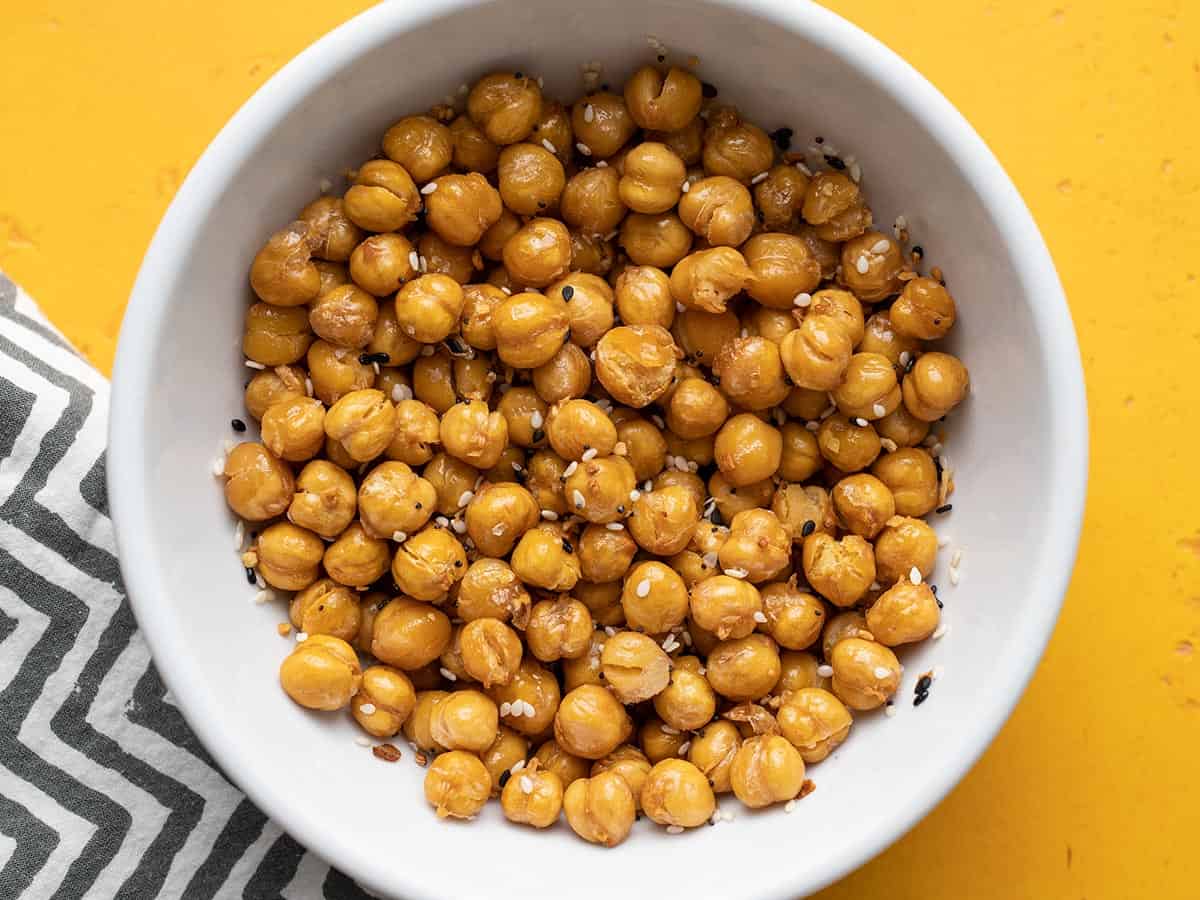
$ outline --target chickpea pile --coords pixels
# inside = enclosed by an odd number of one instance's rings
[[[348,712],[372,739],[404,737],[428,764],[424,794],[440,817],[472,818],[495,796],[508,820],[541,829],[564,819],[583,840],[616,846],[641,814],[674,832],[715,821],[718,795],[732,793],[749,808],[790,802],[807,792],[806,770],[847,739],[855,715],[888,705],[902,678],[897,649],[935,634],[941,604],[929,583],[939,541],[926,519],[954,488],[936,459],[936,424],[966,397],[969,374],[958,358],[930,347],[955,325],[956,305],[938,273],[919,274],[920,254],[878,229],[857,181],[837,165],[814,172],[685,69],[644,66],[618,92],[594,90],[567,107],[543,95],[539,79],[516,71],[488,74],[469,89],[462,113],[446,105],[396,122],[341,196],[321,195],[267,241],[252,262],[243,349],[252,370],[244,401],[262,436],[229,452],[223,470],[226,500],[252,537],[241,562],[276,595],[286,595],[297,643],[280,668],[281,687],[301,707]]]

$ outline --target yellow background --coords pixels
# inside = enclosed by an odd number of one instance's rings
[[[1083,352],[1092,428],[1091,484],[1080,560],[1059,626],[1032,686],[995,744],[961,785],[912,833],[821,898],[1087,898],[1194,898],[1200,895],[1200,660],[1200,493],[1196,389],[1200,382],[1200,5],[1193,0],[926,0],[836,0],[828,4],[899,51],[951,98],[979,130],[1014,178],[1046,235],[1067,289]],[[154,228],[189,167],[234,110],[290,56],[368,3],[363,0],[122,0],[0,3],[0,266],[29,290],[74,343],[105,371],[110,369],[125,299]]]

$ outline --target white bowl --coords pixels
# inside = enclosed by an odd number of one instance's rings
[[[230,778],[291,835],[373,891],[408,898],[683,896],[781,898],[811,892],[866,861],[916,823],[966,772],[1005,721],[1036,665],[1055,621],[1075,556],[1086,481],[1086,414],[1078,351],[1061,287],[1037,228],[1007,176],[974,131],[940,94],[890,50],[826,10],[794,0],[699,4],[688,0],[611,0],[601,8],[541,0],[433,0],[373,7],[288,63],[223,129],[183,185],[150,246],[125,317],[116,363],[108,481],[126,585],[157,664],[186,718]],[[387,766],[356,745],[349,717],[310,715],[289,701],[277,686],[277,666],[291,645],[273,631],[284,611],[254,604],[233,549],[233,522],[209,468],[241,407],[245,370],[239,347],[250,259],[261,242],[315,195],[321,180],[374,153],[383,130],[401,115],[425,108],[487,70],[508,66],[543,74],[549,95],[570,99],[580,90],[579,64],[599,59],[615,85],[635,66],[653,59],[646,34],[660,36],[676,59],[698,55],[701,74],[763,127],[792,126],[800,141],[818,133],[860,159],[876,219],[886,228],[899,213],[948,278],[962,314],[953,345],[971,367],[973,394],[951,421],[950,456],[958,473],[953,512],[935,522],[965,552],[959,588],[946,581],[946,551],[936,576],[951,633],[902,654],[906,670],[895,717],[860,715],[844,747],[810,772],[818,788],[789,815],[778,809],[673,837],[643,821],[622,847],[610,852],[579,841],[561,824],[546,834],[503,824],[494,803],[474,825],[440,824],[422,798],[420,769],[410,759]],[[933,665],[945,667],[927,704],[912,707],[913,681]]]

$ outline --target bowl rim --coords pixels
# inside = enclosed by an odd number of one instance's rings
[[[490,0],[437,0],[416,4],[381,4],[357,14],[298,54],[251,96],[211,142],[179,189],[149,245],[123,319],[115,361],[109,432],[107,484],[125,590],[161,675],[185,719],[225,774],[258,806],[297,841],[365,885],[418,900],[435,900],[427,882],[364,852],[350,837],[333,834],[312,819],[299,793],[274,790],[256,776],[238,750],[236,739],[221,729],[218,705],[208,700],[198,668],[188,660],[185,636],[174,626],[168,607],[153,602],[159,586],[149,567],[133,563],[148,543],[149,517],[141,484],[145,451],[141,420],[152,382],[151,351],[167,322],[167,305],[159,301],[229,177],[299,101],[355,59],[409,29]],[[826,858],[806,880],[782,867],[762,896],[781,899],[820,889],[868,861],[907,832],[950,792],[985,751],[1014,709],[1041,658],[1060,611],[1076,557],[1084,507],[1088,459],[1087,409],[1080,355],[1066,299],[1046,245],[1026,205],[995,156],[958,110],[928,81],[891,49],[840,16],[811,2],[780,0],[705,0],[774,23],[839,56],[917,120],[952,157],[996,223],[1017,268],[1038,299],[1029,308],[1050,378],[1046,399],[1052,431],[1050,480],[1057,492],[1046,499],[1048,528],[1035,584],[1039,600],[1014,637],[1027,650],[999,667],[990,693],[1004,701],[991,705],[966,727],[950,764],[929,773],[915,802],[864,824],[858,840]]]

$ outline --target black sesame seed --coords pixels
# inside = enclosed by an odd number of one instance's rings
[[[541,209],[545,209],[547,205],[545,201],[539,200],[537,204],[538,208]]]
[[[569,554],[574,552],[573,545],[565,538],[563,538],[561,543],[564,551]]]
[[[924,248],[920,245],[914,245],[912,248],[912,254],[917,257],[921,257],[924,256]]]
[[[922,704],[929,696],[928,692],[920,693],[915,696],[913,703],[914,706],[918,706]]]
[[[736,487],[730,487],[729,492],[731,496],[736,496],[737,492]]]
[[[815,138],[815,142],[819,145],[824,143],[824,139],[822,136],[818,136]]]
[[[841,171],[845,169],[846,165],[843,160],[838,157],[830,155],[825,155],[824,157],[826,164],[836,170]]]
[[[601,84],[601,90],[607,92],[610,88],[610,84],[607,82],[605,82]]]
[[[915,693],[919,694],[924,693],[928,693],[932,684],[932,678],[927,674],[920,676],[915,687]]]
[[[718,95],[718,91],[716,87],[710,83],[706,82],[702,82],[702,96],[709,99],[714,98]]]
[[[914,357],[910,357],[906,365],[904,370],[905,374],[910,373],[915,365],[916,360]]]
[[[561,293],[563,300],[568,301],[572,299],[574,295],[574,289],[571,285],[567,285],[562,288]]]
[[[617,511],[619,515],[624,515],[625,511],[625,509],[624,505],[619,504],[617,507]]]
[[[322,604],[318,606],[318,612],[323,612],[325,608],[323,604]]]
[[[936,456],[933,459],[934,461],[936,473],[939,480],[940,481],[942,475],[943,469],[940,457]]]
[[[240,433],[245,432],[247,427],[245,422],[238,418],[231,419],[231,426],[234,431]]]
[[[539,428],[534,430],[532,434],[532,442],[537,443],[541,441],[545,438],[545,431]]]
[[[454,565],[457,568],[461,568],[463,564],[461,560],[455,560]]]
[[[771,133],[770,136],[779,149],[785,151],[790,149],[791,144],[794,133],[793,129],[786,127],[782,127]]]
[[[935,600],[939,609],[943,609],[944,605],[943,601],[935,596]]]
[[[415,502],[414,507],[417,511],[423,508],[423,504],[419,501]]]
[[[710,521],[717,526],[723,526],[725,523],[720,511],[715,507],[714,507],[710,516]]]
[[[936,596],[938,592],[938,588],[936,584],[930,584],[929,586],[932,594]]]
[[[511,777],[512,773],[506,769],[500,775],[498,779],[498,785],[502,788],[507,784]]]
[[[444,340],[443,344],[451,356],[459,358],[469,358],[473,357],[473,352],[469,346],[457,335],[451,335]]]
[[[514,78],[517,79],[522,79],[524,76],[523,72],[517,70],[514,74]]]
[[[663,54],[658,54],[657,57],[657,61],[660,63],[665,62],[666,58],[667,57]]]
[[[802,527],[801,536],[806,537],[812,534],[815,530],[816,524],[814,520],[806,520]]]
[[[245,567],[245,573],[247,582],[253,585],[257,584],[257,580],[255,570],[250,567]]]
[[[935,512],[939,514],[943,514],[948,512],[952,510],[953,506],[952,504],[944,504],[936,509]]]
[[[359,362],[364,365],[368,365],[375,363],[382,365],[387,364],[390,360],[389,354],[385,352],[377,353],[362,353],[359,357]]]

